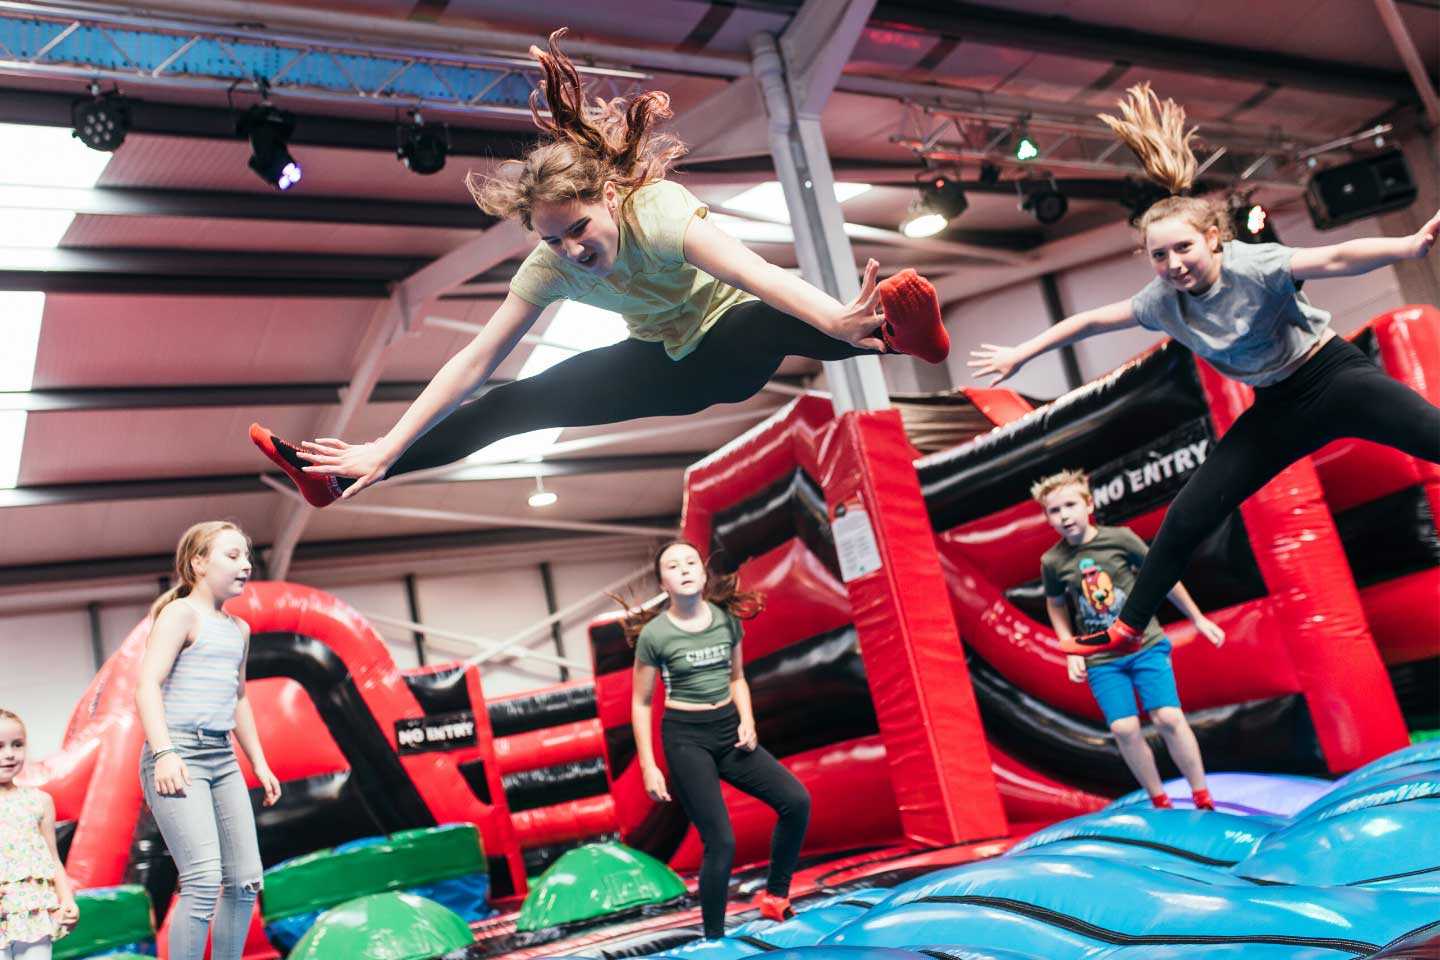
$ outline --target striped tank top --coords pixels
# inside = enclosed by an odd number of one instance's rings
[[[230,616],[203,616],[193,642],[181,650],[161,688],[166,724],[171,730],[192,730],[196,728],[228,731],[234,728],[240,667],[245,653],[245,635]]]

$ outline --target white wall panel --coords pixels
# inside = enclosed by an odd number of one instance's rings
[[[29,737],[29,754],[32,759],[42,759],[59,748],[70,713],[94,674],[87,613],[82,609],[77,611],[25,615],[0,618],[0,691],[0,706],[18,714],[25,722]]]

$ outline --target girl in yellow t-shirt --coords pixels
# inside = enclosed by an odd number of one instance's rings
[[[655,123],[670,116],[668,95],[657,91],[588,106],[578,72],[558,47],[561,29],[550,37],[549,53],[531,48],[543,71],[543,94],[551,117],[540,115],[541,89],[531,94],[532,113],[543,140],[523,161],[509,161],[496,177],[470,176],[468,183],[480,207],[493,216],[518,219],[541,239],[511,280],[509,293],[480,334],[446,364],[386,435],[359,445],[328,437],[292,447],[255,423],[250,436],[316,507],[350,495],[385,477],[451,463],[504,437],[544,428],[598,425],[645,417],[695,413],[716,403],[742,401],[759,391],[789,354],[830,362],[889,349],[941,363],[949,346],[932,286],[909,269],[877,285],[878,263],[868,262],[860,295],[846,305],[764,259],[712,225],[705,204],[664,176],[686,149],[674,136],[655,132]],[[499,386],[461,405],[489,378],[549,304],[563,298],[622,313],[631,335],[621,343],[580,353],[531,378]]]

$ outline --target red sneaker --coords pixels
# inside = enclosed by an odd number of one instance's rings
[[[947,358],[950,348],[950,338],[943,324],[937,294],[932,284],[913,269],[907,268],[877,284],[886,319],[881,327],[883,339],[892,350],[918,357],[932,364],[940,364]]]
[[[338,499],[343,491],[336,477],[332,476],[305,473],[303,468],[308,464],[298,454],[295,448],[277,437],[257,423],[252,423],[248,431],[252,442],[289,477],[307,502],[318,508],[326,506]]]
[[[1151,795],[1150,799],[1153,807],[1159,809],[1173,809],[1173,804],[1167,793],[1163,793]]]
[[[1215,807],[1212,796],[1207,788],[1192,791],[1192,797],[1195,808],[1198,810],[1214,811]]]
[[[1114,652],[1131,653],[1138,651],[1143,640],[1143,634],[1135,630],[1117,618],[1107,630],[1073,637],[1070,641],[1061,641],[1061,652],[1072,655],[1089,656],[1104,652]]]
[[[777,922],[783,922],[794,917],[795,913],[788,898],[776,896],[763,889],[755,896],[751,906],[758,910],[762,917]]]

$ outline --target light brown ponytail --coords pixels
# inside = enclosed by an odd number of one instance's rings
[[[1217,228],[1222,241],[1233,237],[1226,207],[1215,201],[1186,195],[1194,185],[1197,163],[1192,146],[1197,127],[1186,128],[1185,109],[1169,97],[1162,101],[1146,81],[1127,89],[1125,97],[1117,102],[1120,117],[1104,114],[1097,115],[1139,159],[1149,178],[1173,195],[1156,202],[1138,218],[1136,225],[1143,239],[1150,225],[1160,220],[1178,216],[1186,220],[1202,234],[1212,226]]]

